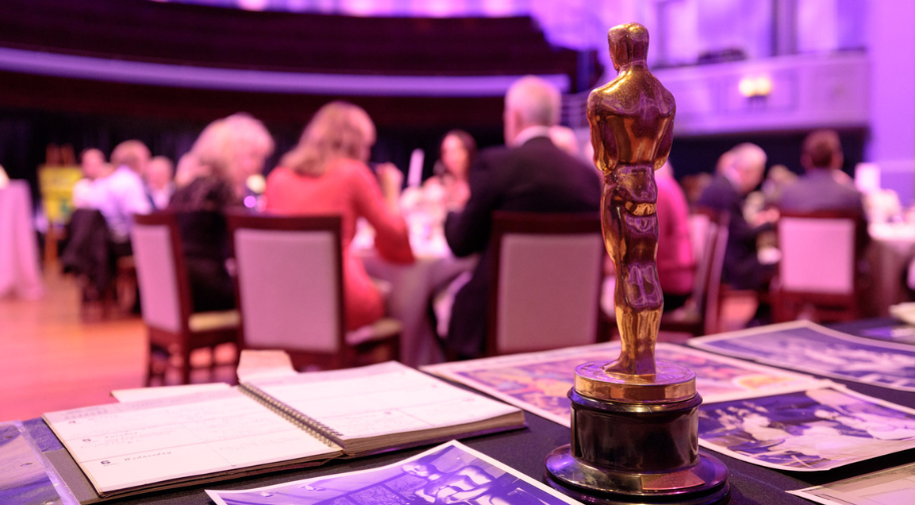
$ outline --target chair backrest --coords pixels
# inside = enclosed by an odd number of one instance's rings
[[[602,265],[605,254],[599,213],[569,214],[550,214],[498,212],[493,215],[492,252],[493,281],[490,288],[489,327],[487,334],[487,354],[492,355],[541,350],[593,343],[597,340]]]
[[[711,221],[710,217],[706,214],[695,213],[689,215],[688,222],[690,240],[693,252],[693,256],[697,262],[704,256],[708,242],[708,234]]]
[[[701,261],[700,269],[707,269],[701,273],[704,284],[704,293],[699,294],[697,299],[702,301],[699,308],[703,313],[704,327],[704,334],[711,334],[716,332],[720,308],[719,300],[724,262],[728,243],[730,214],[721,212],[708,226],[706,239],[705,256]]]
[[[135,215],[131,238],[141,302],[143,320],[150,327],[174,333],[188,332],[188,320],[192,311],[192,305],[190,289],[185,261],[182,255],[176,213],[164,211],[145,215]]]
[[[344,352],[344,322],[341,238],[341,218],[337,216],[288,217],[241,215],[229,214],[228,223],[236,257],[238,306],[241,314],[241,344],[243,348],[276,349],[319,354],[332,354]]]
[[[787,292],[835,295],[852,295],[855,291],[856,250],[857,226],[862,226],[859,213],[844,211],[823,211],[808,213],[782,213],[777,230],[779,248],[782,255],[779,265],[779,283],[782,291]]]

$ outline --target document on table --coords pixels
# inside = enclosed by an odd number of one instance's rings
[[[823,485],[787,492],[797,496],[826,505],[899,505],[910,503],[915,495],[915,464],[908,464]]]
[[[382,467],[283,483],[275,485],[243,490],[206,490],[209,496],[217,505],[326,504],[375,504],[436,503],[542,505],[580,505],[579,503],[544,484],[496,460],[459,443],[453,441],[412,457]]]
[[[78,505],[78,503],[67,491],[56,471],[43,455],[40,448],[20,421],[0,423],[0,503],[5,504]]]
[[[524,416],[519,409],[451,385],[396,362],[389,362],[355,369],[301,374],[293,376],[252,380],[243,384],[281,409],[344,447],[347,455],[442,437],[466,436],[473,432],[524,426]]]
[[[811,373],[906,391],[915,391],[915,346],[881,341],[849,335],[806,321],[797,321],[692,339],[687,343],[691,346],[707,351]]]
[[[230,384],[218,382],[216,383],[182,385],[111,390],[111,395],[121,403],[125,403],[193,394],[203,392],[226,390],[231,388]]]
[[[45,420],[90,480],[100,495],[143,487],[153,484],[174,482],[214,473],[240,473],[246,469],[294,460],[304,461],[333,457],[340,454],[339,448],[317,438],[298,425],[272,411],[237,389],[203,393],[145,401],[97,406],[44,414]]]
[[[854,392],[837,385],[832,387],[703,405],[699,409],[699,442],[701,446],[743,461],[774,469],[794,471],[823,471],[885,455],[915,448],[915,410]]]
[[[570,426],[571,408],[568,392],[574,384],[574,370],[577,365],[598,360],[611,361],[619,355],[620,346],[617,342],[566,348],[550,351],[487,358],[425,366],[423,370],[469,386],[562,425]],[[696,386],[705,403],[737,399],[755,396],[810,389],[823,383],[811,376],[782,370],[665,343],[657,343],[657,359],[687,367],[697,375]]]

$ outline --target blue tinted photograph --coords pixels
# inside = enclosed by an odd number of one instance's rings
[[[806,372],[909,391],[915,391],[915,347],[899,344],[892,344],[846,335],[808,323],[779,325],[754,331],[741,332],[698,340],[689,344],[701,349]]]
[[[404,461],[376,469],[322,477],[243,491],[206,491],[219,505],[260,505],[292,503],[314,505],[396,505],[454,504],[481,505],[545,505],[577,503],[497,462],[456,442],[451,442]]]
[[[703,446],[742,460],[768,467],[797,471],[811,471],[824,470],[915,447],[915,414],[909,409],[879,402],[875,399],[845,391],[830,389],[817,389],[808,391],[703,405],[699,412],[699,436]]]

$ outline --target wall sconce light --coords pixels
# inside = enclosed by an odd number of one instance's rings
[[[772,80],[767,76],[748,76],[741,79],[738,84],[739,91],[743,96],[748,98],[768,96],[772,90]]]

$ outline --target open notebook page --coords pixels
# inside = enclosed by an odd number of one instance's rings
[[[44,414],[44,418],[101,495],[151,484],[220,472],[234,472],[242,469],[286,461],[318,459],[340,455],[339,448],[317,438],[298,425],[282,417],[250,397],[233,388],[229,390],[118,404],[103,405]]]
[[[460,428],[448,431],[448,427],[464,427],[479,430],[502,427],[523,427],[523,413],[517,408],[451,385],[396,362],[390,362],[377,365],[345,370],[306,373],[286,377],[254,379],[245,383],[328,429],[330,437],[342,445],[348,454],[399,443],[405,443],[439,435],[459,435],[465,433]],[[387,444],[380,442],[368,447],[350,442],[362,439],[388,437]]]

